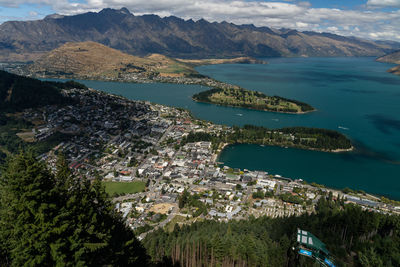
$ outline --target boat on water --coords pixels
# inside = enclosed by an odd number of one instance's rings
[[[243,114],[239,113],[235,115],[239,116],[243,116]]]
[[[341,126],[338,126],[339,129],[348,130],[349,130],[349,128]]]

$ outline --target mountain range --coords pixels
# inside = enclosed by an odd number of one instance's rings
[[[187,20],[172,16],[162,18],[156,15],[150,15],[134,16],[126,7],[118,10],[107,8],[97,12],[90,12],[72,16],[50,15],[41,20],[29,21],[7,21],[0,25],[0,61],[30,61],[38,58],[46,52],[50,51],[68,42],[75,42],[94,41],[133,55],[145,55],[156,53],[179,58],[203,58],[251,56],[255,57],[300,56],[381,56],[400,48],[400,44],[395,42],[373,41],[341,36],[329,33],[322,33],[306,31],[302,32],[290,29],[276,29],[251,25],[237,25],[226,22],[209,22],[203,19],[197,21]]]

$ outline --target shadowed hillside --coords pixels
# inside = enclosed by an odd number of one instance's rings
[[[46,82],[35,79],[15,75],[4,71],[0,71],[0,111],[7,110],[19,110],[27,108],[39,107],[43,105],[62,104],[71,101],[63,97],[60,92],[60,89],[78,87],[82,88],[84,86],[73,82],[62,83],[54,82]]]

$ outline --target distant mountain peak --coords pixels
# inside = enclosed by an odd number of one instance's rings
[[[124,14],[131,15],[133,14],[125,7],[122,7],[119,11]]]
[[[99,10],[99,14],[117,14],[130,15],[134,15],[125,7],[120,8],[122,9],[115,9],[109,8],[105,8],[100,11]]]
[[[198,23],[205,24],[210,23],[208,21],[203,18],[200,19],[196,22]]]
[[[53,14],[48,15],[43,19],[58,19],[66,17],[64,15],[60,15],[60,14],[55,13]]]

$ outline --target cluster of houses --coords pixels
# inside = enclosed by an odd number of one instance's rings
[[[261,171],[233,169],[216,162],[219,151],[211,141],[186,142],[186,138],[191,133],[205,133],[216,135],[233,130],[229,127],[214,124],[195,119],[185,110],[139,101],[133,101],[89,89],[72,89],[62,93],[74,100],[71,104],[61,107],[48,106],[35,110],[27,110],[23,115],[26,120],[35,121],[34,133],[37,140],[45,140],[56,133],[61,133],[66,137],[48,153],[40,156],[54,168],[58,152],[65,154],[70,163],[70,167],[77,173],[92,178],[97,178],[124,183],[138,180],[147,182],[146,191],[120,197],[116,199],[116,207],[134,230],[149,225],[153,227],[167,223],[175,216],[185,216],[189,218],[189,222],[198,218],[219,220],[244,219],[251,215],[256,217],[266,215],[273,217],[296,216],[306,213],[312,213],[319,198],[331,190],[337,198],[344,195],[337,191],[308,185],[299,180],[293,180]],[[351,195],[345,195],[348,201],[372,210],[382,211],[382,203],[371,199],[364,199]],[[197,212],[200,205],[178,209],[179,198],[185,190],[197,200],[205,210],[201,213]],[[155,214],[164,214],[168,216],[160,216]]]

